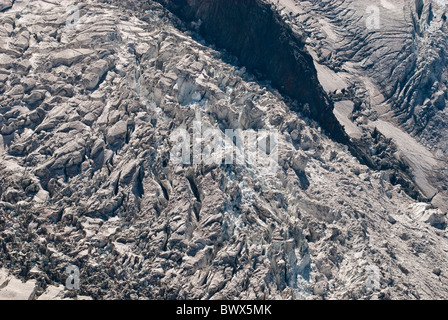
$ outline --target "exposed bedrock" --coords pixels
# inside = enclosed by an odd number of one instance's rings
[[[324,91],[318,81],[312,58],[304,47],[302,39],[288,27],[277,13],[266,2],[258,0],[241,1],[237,0],[194,0],[190,1],[174,0],[157,0],[175,14],[188,23],[193,22],[199,32],[206,40],[227,51],[238,58],[239,62],[249,70],[263,79],[271,81],[272,85],[282,93],[300,102],[297,110],[318,121],[325,130],[335,139],[340,142],[346,143],[348,139],[343,129],[333,114],[333,104]]]
[[[261,0],[191,0],[187,1],[177,0],[157,0],[191,27],[199,32],[201,36],[211,43],[237,57],[240,63],[261,79],[271,81],[272,86],[279,90],[279,92],[299,102],[298,106],[292,108],[319,122],[334,140],[346,144],[353,155],[357,157],[359,161],[375,170],[385,170],[390,171],[395,183],[403,185],[407,193],[414,198],[422,200],[427,199],[418,190],[406,164],[393,155],[393,150],[385,148],[381,158],[371,156],[369,149],[378,142],[377,137],[369,135],[360,140],[349,140],[344,128],[338,121],[333,113],[334,104],[320,84],[312,57],[304,46],[305,41],[297,30],[293,30],[269,3]]]

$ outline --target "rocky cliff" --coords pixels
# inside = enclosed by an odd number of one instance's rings
[[[282,93],[297,101],[296,110],[316,120],[337,140],[341,142],[348,142],[344,131],[333,114],[333,105],[318,81],[312,58],[304,47],[304,43],[301,34],[294,33],[285,23],[268,2],[256,0],[241,1],[235,0],[220,0],[216,1],[206,0],[191,1],[169,0],[160,0],[160,2],[185,21],[193,25],[206,40],[220,48],[226,50],[238,59],[238,63],[246,68],[251,72],[259,76],[260,80],[267,80]]]

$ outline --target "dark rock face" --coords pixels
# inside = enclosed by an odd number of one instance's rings
[[[363,140],[355,141],[350,141],[344,129],[333,114],[334,104],[322,87],[319,81],[312,57],[304,46],[304,40],[300,38],[300,34],[290,28],[268,2],[257,0],[193,0],[189,1],[175,0],[157,0],[201,34],[206,40],[227,51],[238,58],[240,64],[244,65],[248,70],[266,80],[270,80],[272,85],[283,94],[299,102],[299,106],[292,108],[319,122],[334,140],[346,144],[353,155],[362,163],[375,170],[390,170],[396,181],[405,187],[406,192],[415,199],[423,199],[415,186],[406,164],[395,158],[391,150],[385,150],[381,159],[373,159],[369,152],[369,148],[376,143],[376,138],[368,136]]]
[[[341,142],[348,141],[343,129],[333,115],[333,104],[323,90],[318,81],[312,58],[304,47],[303,41],[299,39],[270,6],[265,2],[257,0],[240,1],[236,0],[195,0],[191,1],[171,0],[157,0],[186,22],[199,22],[199,32],[207,40],[235,55],[248,70],[271,81],[272,85],[282,93],[298,101],[300,105],[296,111],[300,111],[316,120],[329,132],[332,137]]]

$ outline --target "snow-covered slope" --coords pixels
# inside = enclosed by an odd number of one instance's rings
[[[395,155],[408,164],[414,180],[422,193],[438,207],[447,210],[447,197],[446,188],[447,180],[446,167],[448,155],[446,142],[447,126],[446,102],[448,98],[447,93],[447,65],[446,56],[448,39],[446,18],[448,5],[445,1],[356,1],[346,0],[324,1],[281,1],[271,1],[282,13],[284,19],[293,26],[298,26],[308,32],[308,48],[314,57],[320,80],[326,91],[338,100],[351,101],[358,105],[349,116],[350,120],[342,119],[350,135],[357,138],[363,127],[376,128],[395,143],[399,152]],[[360,128],[355,130],[353,124]],[[340,93],[345,89],[345,94]]]
[[[446,212],[411,198],[388,171],[369,168],[350,152],[350,146],[336,142],[317,122],[301,113],[296,102],[268,79],[261,81],[231,54],[203,39],[196,21],[183,22],[158,3],[135,1],[17,1],[0,15],[0,40],[2,44],[0,115],[2,147],[0,155],[0,257],[1,277],[14,278],[15,288],[4,286],[0,277],[0,297],[11,297],[6,290],[26,286],[26,296],[34,298],[72,298],[76,297],[142,299],[393,299],[444,298],[448,296]],[[246,132],[277,131],[278,161],[267,171],[249,161],[241,163],[205,163],[179,165],[173,162],[174,134],[180,129],[193,130],[198,121],[203,129],[240,129]],[[68,266],[79,267],[80,287],[77,292],[60,286],[66,284]],[[377,135],[377,150],[389,152],[385,139]],[[347,115],[347,102],[343,102],[334,118]],[[371,133],[370,121],[356,133]],[[310,16],[309,1],[298,6]],[[333,70],[317,67],[316,74]],[[356,77],[346,71],[347,82]],[[312,72],[314,68],[312,64],[303,66]]]

